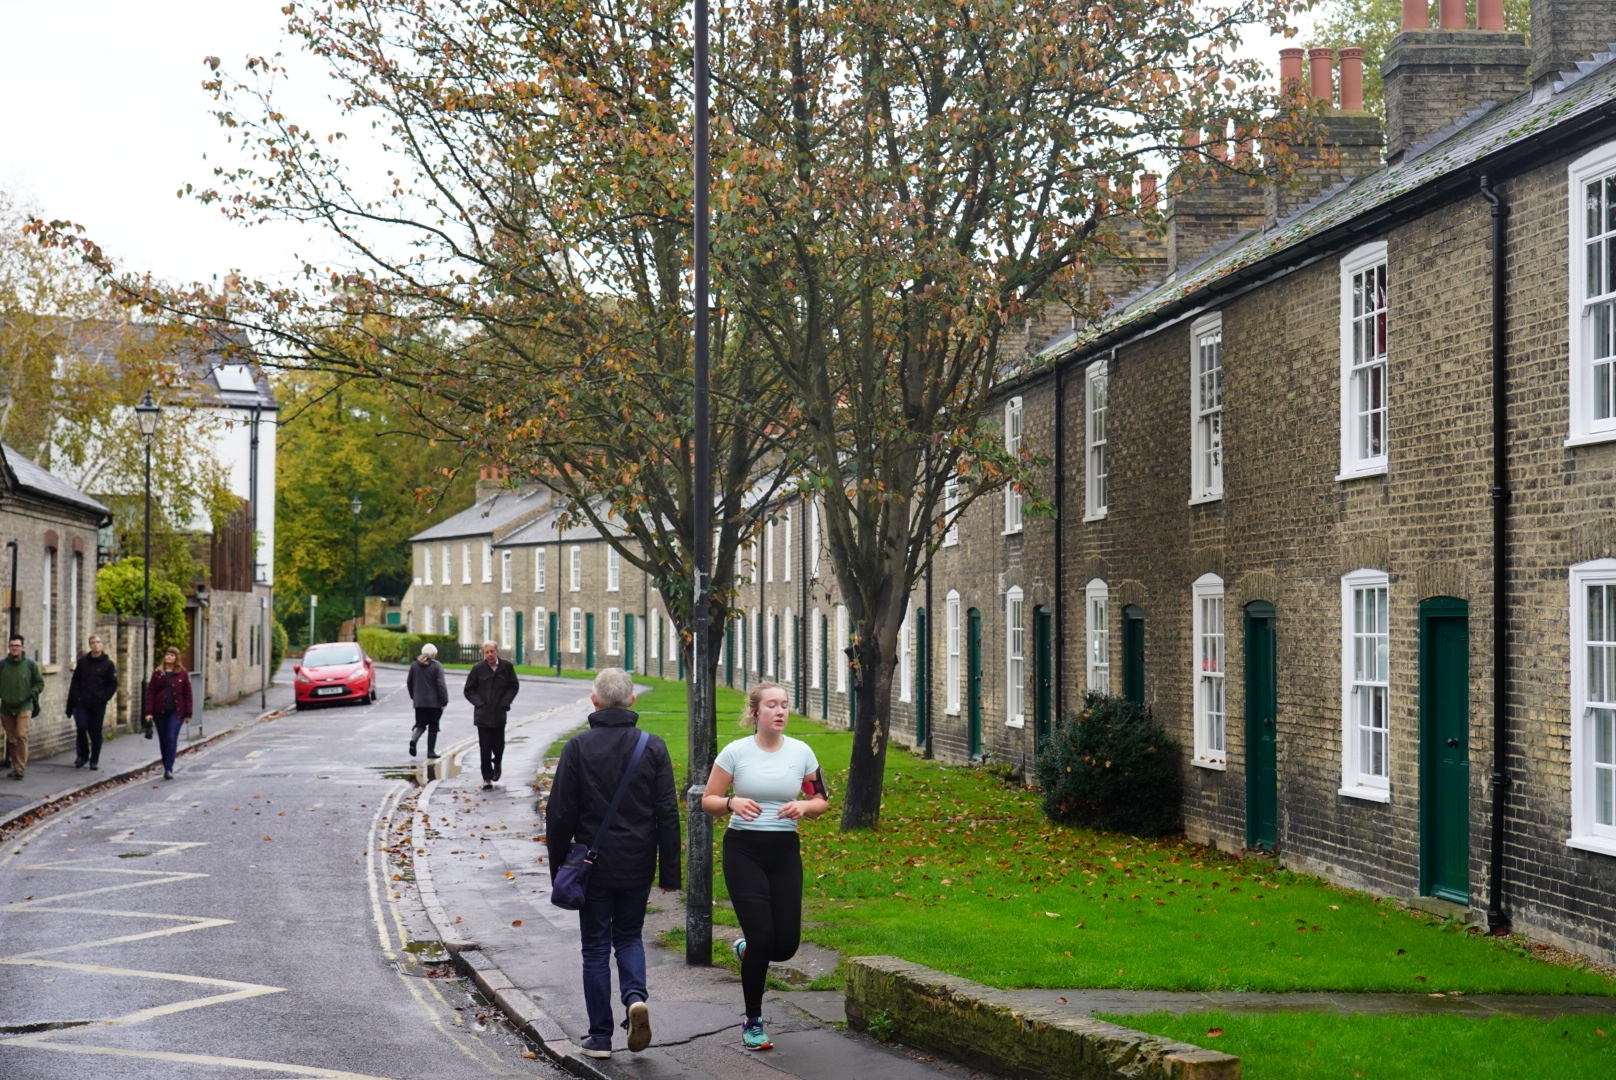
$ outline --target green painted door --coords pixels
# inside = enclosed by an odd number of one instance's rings
[[[924,748],[928,739],[929,717],[929,653],[927,611],[924,607],[916,610],[915,639],[916,660],[915,669],[916,691],[916,747]]]
[[[515,629],[515,644],[514,663],[519,666],[525,663],[524,642],[524,613],[519,610],[514,613]]]
[[[625,613],[623,617],[624,623],[624,644],[625,670],[631,673],[635,672],[635,617],[633,613]]]
[[[981,615],[978,609],[972,608],[967,611],[968,711],[968,755],[973,760],[981,757],[983,749],[982,728],[982,662]]]
[[[595,619],[593,613],[585,613],[585,670],[595,670],[594,650],[595,646]]]
[[[1034,719],[1035,751],[1042,751],[1052,733],[1053,719],[1053,650],[1052,618],[1048,607],[1036,607],[1033,614],[1034,648]]]
[[[1136,605],[1128,605],[1123,612],[1123,692],[1126,700],[1138,704],[1145,704],[1145,611]]]
[[[821,697],[821,719],[828,719],[829,671],[829,657],[830,649],[828,616],[821,614],[820,633],[820,640],[823,646],[821,650],[821,669],[820,673]]]
[[[1438,597],[1420,605],[1421,852],[1422,893],[1468,904],[1470,827],[1468,743],[1469,723],[1469,669],[1468,606],[1465,601]]]
[[[726,622],[724,649],[726,680],[726,686],[732,688],[734,684],[734,656],[735,634],[733,621]]]
[[[1272,851],[1277,841],[1277,660],[1275,613],[1272,603],[1258,601],[1247,605],[1245,612],[1245,680],[1247,768],[1246,785],[1247,847]]]
[[[561,652],[558,635],[559,615],[558,611],[548,613],[547,637],[548,647],[552,664],[555,668],[558,677],[561,673]]]

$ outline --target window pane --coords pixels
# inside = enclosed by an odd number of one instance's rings
[[[1594,801],[1595,819],[1598,824],[1608,826],[1616,825],[1616,710],[1604,709],[1589,709],[1594,750]]]

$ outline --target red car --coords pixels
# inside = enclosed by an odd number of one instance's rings
[[[300,663],[293,666],[296,709],[302,710],[312,705],[325,702],[372,702],[376,700],[376,680],[373,662],[357,643],[330,643],[310,646]]]

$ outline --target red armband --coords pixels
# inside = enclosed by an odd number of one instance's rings
[[[822,768],[804,778],[800,794],[804,799],[821,798],[829,801],[830,796],[822,775]]]

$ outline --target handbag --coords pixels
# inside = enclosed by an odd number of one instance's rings
[[[580,842],[573,843],[564,862],[556,872],[551,894],[551,902],[556,906],[570,910],[580,910],[584,904],[590,874],[598,858],[601,845],[641,760],[649,738],[649,732],[641,731],[630,761],[591,845]]]

